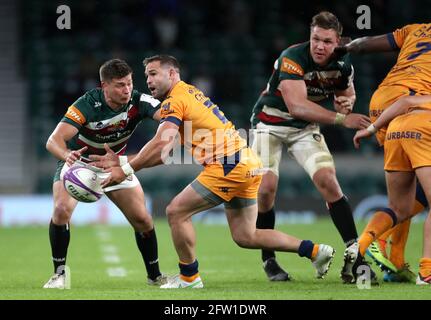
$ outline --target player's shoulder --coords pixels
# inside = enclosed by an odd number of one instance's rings
[[[282,51],[280,56],[283,57],[298,58],[302,60],[303,59],[309,56],[309,41],[306,42],[298,43],[292,45],[288,47]]]
[[[148,94],[140,92],[137,90],[133,90],[132,95],[132,99],[134,103],[141,104],[148,104],[150,105],[154,108],[160,105],[160,101],[157,99]]]
[[[80,97],[75,101],[74,105],[80,109],[90,109],[99,108],[101,107],[103,102],[102,99],[102,95],[103,93],[101,88],[95,88],[86,92]]]

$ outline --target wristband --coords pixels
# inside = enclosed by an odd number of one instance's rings
[[[124,156],[119,156],[119,162],[120,166],[122,166],[128,163],[128,157],[123,155]]]
[[[373,125],[375,124],[372,124],[366,128],[367,131],[372,134],[374,134],[379,130]]]
[[[344,121],[346,117],[346,115],[341,113],[339,113],[337,112],[335,117],[334,124],[337,125],[343,125]]]
[[[129,176],[133,174],[134,173],[134,169],[131,167],[130,163],[126,163],[125,165],[121,166],[121,168],[126,176]]]

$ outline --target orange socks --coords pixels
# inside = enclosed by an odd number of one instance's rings
[[[431,275],[431,258],[421,258],[420,261],[419,267],[419,271],[422,276],[422,277],[426,277]]]
[[[386,208],[381,211],[377,211],[372,218],[361,235],[359,239],[359,250],[361,255],[364,256],[365,252],[368,247],[374,240],[385,232],[390,229],[396,224],[397,220],[395,213],[390,209]]]
[[[315,260],[313,259],[315,258],[317,254],[319,249],[319,245],[318,244],[314,244],[313,249],[311,255],[311,260]]]

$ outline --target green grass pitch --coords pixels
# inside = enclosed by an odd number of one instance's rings
[[[0,228],[0,299],[142,299],[146,300],[157,299],[171,300],[212,299],[288,300],[293,299],[425,299],[431,299],[431,288],[417,286],[413,284],[394,284],[381,282],[381,286],[360,290],[354,285],[344,285],[340,282],[339,275],[342,263],[343,244],[335,228],[329,220],[321,220],[311,225],[282,225],[277,228],[297,237],[330,244],[336,248],[337,252],[331,269],[324,280],[314,279],[314,270],[309,260],[292,253],[278,253],[278,260],[293,277],[294,281],[279,283],[269,282],[264,274],[260,259],[260,251],[240,249],[232,240],[227,226],[196,224],[197,238],[197,253],[205,288],[201,290],[163,290],[146,284],[146,275],[143,263],[134,241],[134,236],[130,227],[95,226],[82,227],[72,227],[71,240],[68,257],[68,262],[71,272],[71,290],[50,290],[41,288],[51,275],[52,270],[48,237],[48,227],[32,227]],[[163,219],[155,222],[158,236],[160,264],[163,272],[172,275],[177,273],[177,257],[172,244],[168,225]],[[411,229],[407,252],[407,259],[411,264],[414,271],[418,271],[418,262],[422,249],[422,223],[414,223]],[[109,267],[123,271],[110,276],[108,272]],[[380,281],[383,274],[374,266]],[[364,224],[359,224],[359,230],[363,229]]]

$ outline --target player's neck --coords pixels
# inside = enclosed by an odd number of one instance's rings
[[[103,95],[106,103],[112,110],[117,111],[123,107],[125,105],[121,104],[115,103],[112,99],[107,96],[105,91],[103,91]]]
[[[174,88],[181,80],[179,77],[177,78],[175,78],[174,81],[173,81],[171,86],[165,97],[165,98],[169,96]]]

